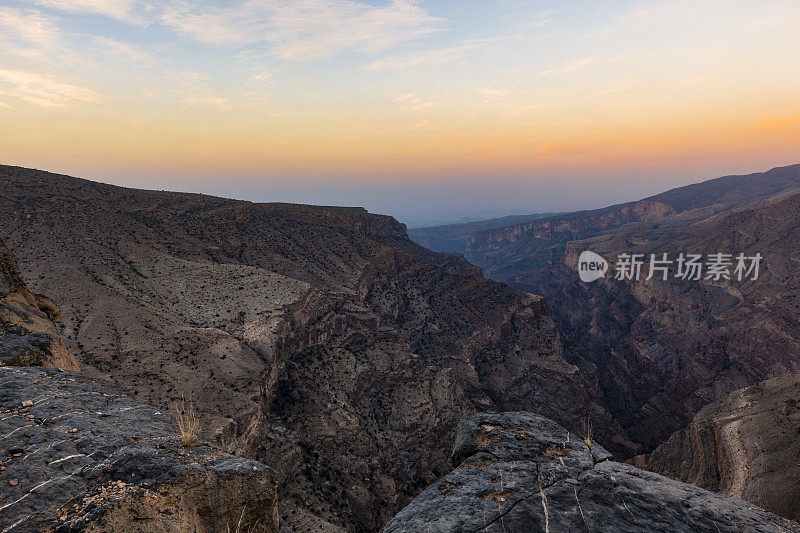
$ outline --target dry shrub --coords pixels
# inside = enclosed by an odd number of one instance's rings
[[[192,401],[187,402],[182,393],[180,405],[176,413],[176,421],[179,432],[180,447],[187,447],[192,445],[196,442],[200,432],[200,422],[194,405]]]

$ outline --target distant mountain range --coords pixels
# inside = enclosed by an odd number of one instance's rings
[[[432,250],[448,253],[463,253],[466,247],[467,241],[472,234],[486,230],[510,226],[534,220],[556,216],[558,213],[542,213],[544,214],[515,215],[485,220],[453,224],[408,229],[409,237],[415,242]]]

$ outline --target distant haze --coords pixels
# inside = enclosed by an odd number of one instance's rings
[[[363,206],[372,212],[392,215],[412,227],[481,220],[515,214],[574,211],[602,207],[650,196],[675,187],[732,174],[746,174],[800,161],[800,154],[795,160],[763,161],[755,168],[721,164],[689,171],[624,170],[606,175],[560,175],[522,180],[516,177],[487,175],[470,179],[388,180],[356,180],[339,177],[329,180],[290,178],[275,180],[255,178],[236,179],[214,176],[185,178],[151,177],[135,173],[115,176],[93,175],[78,175],[89,179],[133,187],[203,193],[258,202],[286,202],[325,205]]]

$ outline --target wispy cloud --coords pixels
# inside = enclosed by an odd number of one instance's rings
[[[214,93],[207,94],[198,94],[184,97],[183,101],[184,107],[199,107],[212,108],[222,110],[227,110],[232,108],[233,106],[230,100],[219,96]]]
[[[107,37],[94,37],[94,44],[106,55],[115,60],[126,60],[137,63],[150,63],[153,59],[149,53],[135,46]]]
[[[413,0],[395,0],[387,6],[379,7],[352,0],[305,0],[301,2],[287,2],[280,0],[248,0],[239,5],[214,9],[198,9],[183,3],[178,9],[169,10],[161,16],[163,23],[196,40],[213,44],[248,44],[263,43],[271,46],[271,54],[283,60],[313,60],[328,57],[344,51],[378,52],[403,43],[415,40],[435,32],[441,21],[431,16]]]
[[[426,67],[436,67],[467,59],[472,54],[496,45],[507,39],[499,37],[494,38],[472,39],[464,41],[454,46],[441,49],[423,50],[415,52],[387,57],[377,60],[368,65],[367,69],[376,71],[416,69]]]
[[[8,67],[10,62],[16,62],[18,66],[34,64],[51,64],[55,63],[72,64],[76,62],[77,56],[63,38],[63,34],[54,18],[37,10],[6,7],[0,7],[0,67]]]
[[[55,24],[44,15],[37,11],[24,9],[18,9],[7,7],[0,7],[0,28],[6,38],[11,38],[29,43],[46,44],[52,44],[60,33]]]
[[[36,4],[44,7],[48,7],[67,12],[78,13],[88,13],[99,14],[121,20],[125,20],[129,19],[132,11],[138,0],[36,0]]]
[[[556,76],[574,73],[582,70],[588,66],[598,62],[597,58],[589,57],[584,57],[571,60],[562,65],[548,69],[539,74],[543,76]]]
[[[81,103],[96,102],[101,99],[99,95],[92,91],[74,84],[51,77],[32,72],[18,70],[0,69],[0,95],[10,96],[29,103],[43,107],[64,107]]]

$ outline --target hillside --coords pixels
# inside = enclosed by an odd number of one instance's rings
[[[674,189],[645,199],[600,209],[572,213],[474,233],[467,240],[465,255],[470,261],[484,268],[487,276],[504,281],[511,281],[521,272],[560,262],[563,257],[567,242],[578,240],[605,232],[624,232],[635,225],[649,225],[651,230],[664,234],[673,229],[757,202],[762,201],[800,189],[800,165],[775,168],[767,172],[723,177]]]
[[[50,531],[228,531],[238,523],[249,531],[276,533],[278,529],[276,472],[258,462],[228,455],[201,437],[189,446],[180,446],[177,427],[171,415],[137,401],[121,388],[74,371],[79,365],[65,347],[53,319],[58,315],[55,303],[41,296],[33,296],[20,276],[14,254],[0,240],[0,451],[0,528],[5,532]]]

